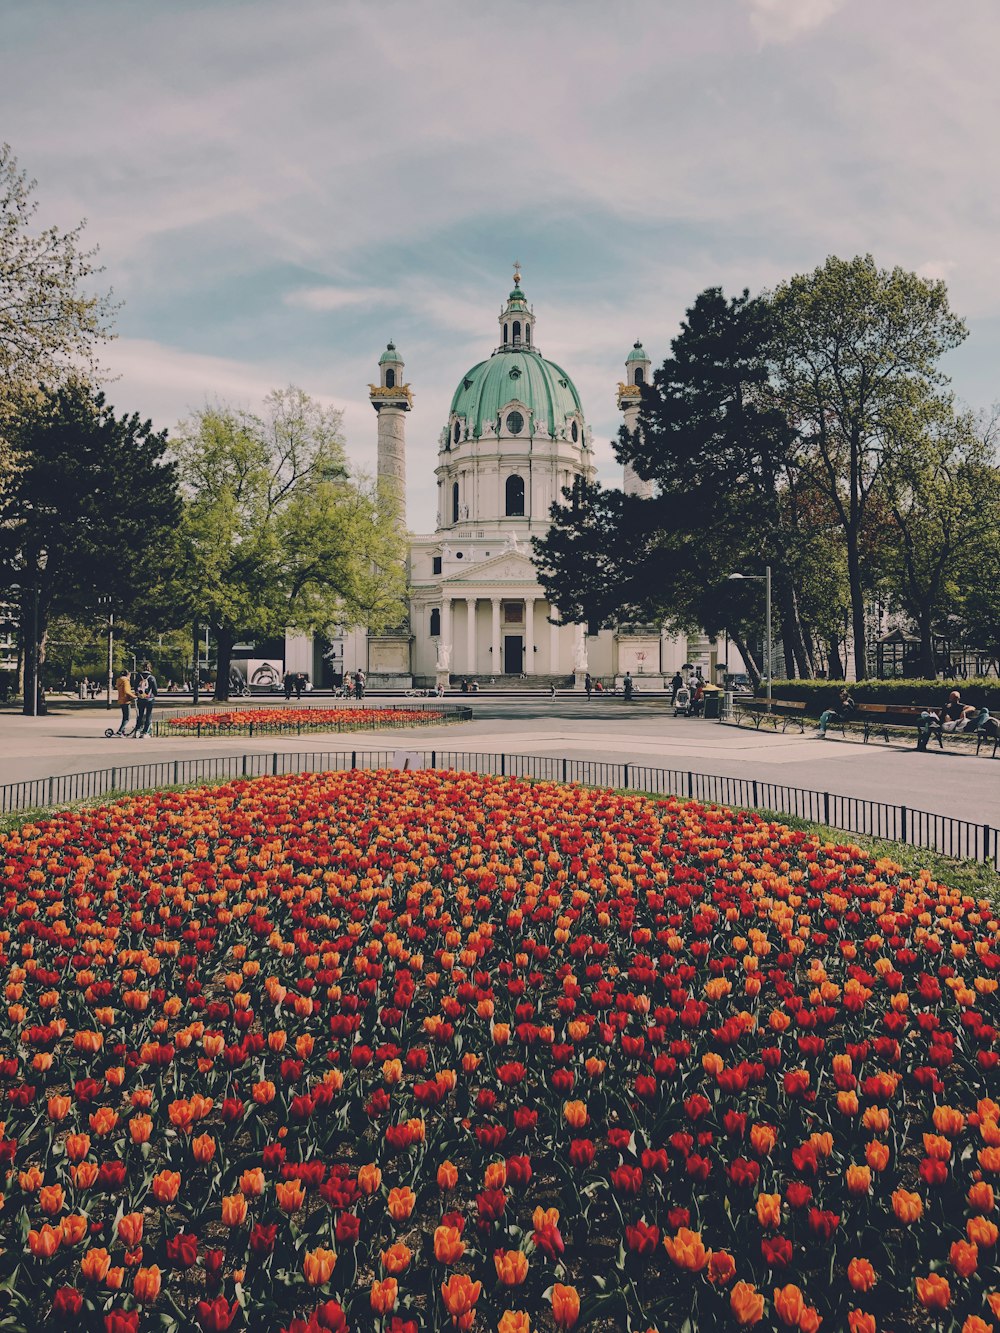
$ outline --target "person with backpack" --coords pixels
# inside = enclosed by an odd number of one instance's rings
[[[146,661],[139,675],[136,691],[137,699],[137,719],[135,733],[136,738],[148,738],[151,730],[153,706],[158,692],[157,682],[150,663]]]
[[[136,698],[131,682],[130,674],[123,668],[116,682],[117,702],[122,712],[121,724],[115,734],[120,736],[125,735],[130,720],[131,704]]]

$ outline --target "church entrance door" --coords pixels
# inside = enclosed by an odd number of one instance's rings
[[[506,635],[504,639],[504,674],[520,675],[523,671],[523,637],[519,635]]]

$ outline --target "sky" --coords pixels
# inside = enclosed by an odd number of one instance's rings
[[[996,149],[1000,110],[1000,9],[993,0],[646,0],[461,0],[195,0],[4,0],[0,46],[0,133],[38,184],[39,223],[69,227],[84,217],[117,301],[116,338],[103,352],[112,403],[168,427],[211,401],[257,408],[267,390],[292,383],[343,412],[348,453],[357,468],[374,473],[376,432],[367,388],[389,337],[400,347],[415,403],[407,422],[409,523],[415,532],[434,529],[436,446],[457,381],[498,343],[497,316],[519,258],[541,352],[566,368],[580,391],[603,481],[621,484],[610,442],[619,427],[614,392],[636,337],[660,365],[686,309],[704,287],[759,291],[837,255],[861,254],[947,281],[953,308],[967,320],[969,337],[945,362],[958,398],[978,410],[1000,399],[1000,183]]]

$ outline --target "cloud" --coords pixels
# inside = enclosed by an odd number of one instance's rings
[[[763,42],[787,43],[825,23],[843,4],[845,0],[748,0],[752,27]]]
[[[327,285],[294,289],[286,293],[283,299],[286,305],[317,311],[333,311],[359,305],[384,305],[395,300],[395,294],[390,290],[371,287],[365,288],[347,288]]]

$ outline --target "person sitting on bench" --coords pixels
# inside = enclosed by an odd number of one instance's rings
[[[818,735],[825,738],[827,728],[831,720],[843,721],[855,711],[855,704],[846,687],[840,688],[837,706],[826,710],[820,715],[818,730]]]
[[[949,693],[947,701],[940,712],[930,710],[922,714],[919,722],[918,749],[926,750],[931,734],[937,730],[939,742],[942,732],[952,732],[975,731],[980,713],[974,706],[962,704],[959,690],[954,690]]]

